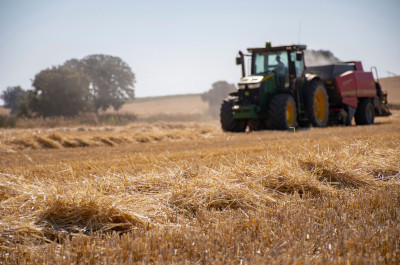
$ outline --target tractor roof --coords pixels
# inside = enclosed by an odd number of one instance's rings
[[[306,45],[289,45],[287,46],[277,46],[273,47],[255,48],[248,48],[247,50],[250,52],[264,52],[283,51],[289,51],[304,50],[306,49]]]

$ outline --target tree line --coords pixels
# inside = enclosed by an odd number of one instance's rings
[[[86,56],[82,59],[71,59],[67,61],[62,65],[49,68],[43,70],[36,75],[32,83],[33,89],[25,91],[20,86],[8,87],[0,96],[5,102],[4,106],[11,109],[11,113],[19,116],[34,117],[67,116],[75,116],[83,112],[93,112],[97,113],[101,110],[105,110],[111,107],[117,111],[123,105],[126,100],[134,98],[134,90],[135,76],[128,64],[118,57],[100,54]]]
[[[25,90],[19,86],[8,87],[0,96],[4,101],[4,107],[9,108],[12,114],[19,116],[30,117],[42,117],[61,116],[72,117],[82,113],[88,113],[92,112],[97,113],[101,110],[105,110],[111,107],[117,111],[127,100],[134,98],[134,90],[135,76],[130,67],[121,58],[108,55],[98,54],[86,56],[82,59],[70,59],[61,65],[48,68],[41,71],[36,75],[32,82],[33,89]],[[236,86],[225,81],[218,81],[213,83],[211,89],[205,92],[201,96],[202,100],[209,104],[209,111],[212,116],[216,118],[219,116],[219,110],[222,100],[231,92],[236,91]]]

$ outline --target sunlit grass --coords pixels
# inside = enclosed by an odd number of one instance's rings
[[[120,127],[77,127],[23,130],[19,129],[2,131],[0,137],[0,261],[6,264],[132,263],[269,264],[315,263],[320,264],[339,263],[396,264],[400,259],[400,118],[396,111],[392,117],[377,119],[378,125],[299,130],[295,133],[266,131],[238,134],[223,133],[216,123],[173,123],[139,124]]]

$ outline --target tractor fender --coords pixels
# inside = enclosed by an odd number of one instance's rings
[[[305,82],[304,87],[306,87],[314,80],[318,80],[322,81],[320,77],[316,74],[308,73],[305,74],[305,80],[306,78]]]
[[[321,80],[319,76],[316,74],[306,73],[305,76],[307,82],[309,82],[315,79],[317,79]]]

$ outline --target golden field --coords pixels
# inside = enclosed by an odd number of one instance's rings
[[[376,118],[376,124],[371,126],[336,127],[303,129],[294,132],[263,131],[239,134],[222,133],[217,122],[139,123],[116,127],[69,127],[0,130],[0,264],[9,264],[220,264],[396,264],[400,262],[400,111],[393,111],[393,116]]]
[[[400,107],[400,76],[395,76],[397,77],[392,77],[384,78],[380,79],[380,82],[382,89],[387,91],[388,93],[388,100],[389,104],[394,105],[396,105],[398,110]]]
[[[219,123],[206,116],[207,106],[197,94],[126,104],[120,113],[135,113],[140,121],[123,126],[84,126],[68,120],[23,121],[27,128],[0,129],[0,264],[352,264],[400,264],[400,111],[394,109],[391,117],[377,117],[375,125],[300,129],[295,132],[263,131],[235,134],[222,132]],[[397,79],[383,79],[382,85],[388,92],[389,103],[399,105]],[[162,119],[179,122],[153,122]]]
[[[158,120],[162,120],[169,117],[174,117],[187,120],[200,117],[207,113],[208,109],[208,104],[202,100],[200,95],[184,95],[180,96],[162,97],[151,100],[147,100],[130,103],[123,105],[121,109],[117,112],[122,113],[133,113],[138,116],[138,119],[147,121]]]

